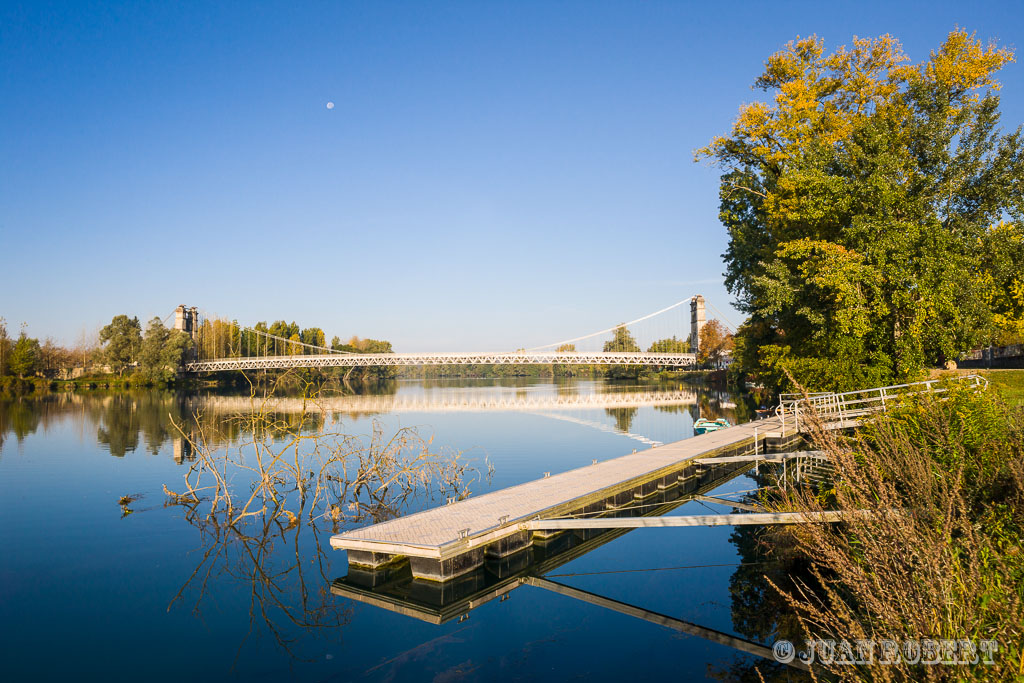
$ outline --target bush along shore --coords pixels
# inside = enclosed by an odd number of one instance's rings
[[[825,452],[836,474],[829,484],[780,486],[761,501],[770,509],[786,511],[844,510],[852,513],[840,524],[807,524],[769,528],[765,533],[772,545],[799,556],[804,578],[787,583],[766,577],[798,623],[797,642],[876,643],[873,657],[852,665],[839,655],[829,662],[818,653],[816,670],[838,680],[908,681],[933,680],[1023,680],[1024,668],[1024,409],[1008,404],[998,386],[975,392],[951,384],[943,397],[925,396],[911,400],[849,434],[813,429],[812,447]],[[897,656],[890,662],[877,647],[882,643],[952,643],[963,643],[954,650],[952,658],[972,662],[972,648],[980,663],[972,665],[913,662],[913,657]]]

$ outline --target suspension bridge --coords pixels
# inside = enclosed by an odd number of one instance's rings
[[[637,319],[588,334],[539,346],[509,351],[404,353],[386,352],[354,352],[311,343],[294,337],[287,339],[256,327],[244,327],[202,314],[194,307],[179,306],[174,313],[174,328],[190,334],[194,343],[193,356],[186,361],[184,369],[186,373],[304,368],[333,368],[442,365],[486,365],[651,366],[680,368],[696,366],[701,328],[706,324],[705,299],[700,295],[695,295]],[[688,302],[690,311],[687,317],[684,305]]]

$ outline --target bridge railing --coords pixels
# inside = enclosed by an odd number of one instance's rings
[[[838,393],[823,393],[801,394],[785,393],[780,395],[780,402],[775,413],[782,418],[784,430],[788,420],[792,420],[795,427],[799,430],[801,417],[806,421],[808,415],[813,414],[823,423],[843,426],[855,424],[857,420],[875,413],[884,412],[908,397],[923,394],[940,394],[948,392],[951,383],[972,388],[985,388],[989,381],[982,376],[972,374],[953,379],[932,380]]]
[[[366,354],[334,354],[236,357],[190,361],[185,364],[186,372],[259,369],[283,369],[297,367],[343,367],[433,365],[502,364],[626,365],[689,367],[696,363],[695,355],[690,353],[632,352],[517,352],[396,353]]]

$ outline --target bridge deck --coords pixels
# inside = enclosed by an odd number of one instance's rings
[[[440,507],[336,535],[331,538],[333,548],[392,556],[396,555],[444,560],[462,555],[513,535],[524,533],[523,523],[530,520],[565,515],[679,470],[690,460],[752,444],[756,429],[762,438],[773,432],[781,434],[782,425],[778,417],[739,425],[583,467]]]
[[[363,354],[334,353],[311,355],[257,356],[196,360],[185,363],[185,372],[207,372],[233,370],[345,367],[504,364],[522,365],[545,364],[580,365],[631,365],[677,367],[688,367],[696,365],[696,355],[691,353],[641,352],[518,352],[421,353],[397,353]]]

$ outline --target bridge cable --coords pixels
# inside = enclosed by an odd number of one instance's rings
[[[722,312],[709,301],[707,301],[707,306],[713,310],[719,317],[726,326],[731,333],[735,334],[737,329],[725,316]]]
[[[657,311],[632,321],[626,323],[622,323],[606,329],[586,335],[553,343],[525,349],[525,351],[535,351],[548,348],[554,346],[559,346],[591,338],[600,335],[609,333],[623,327],[629,326],[661,314],[677,307],[692,300],[692,296]]]

